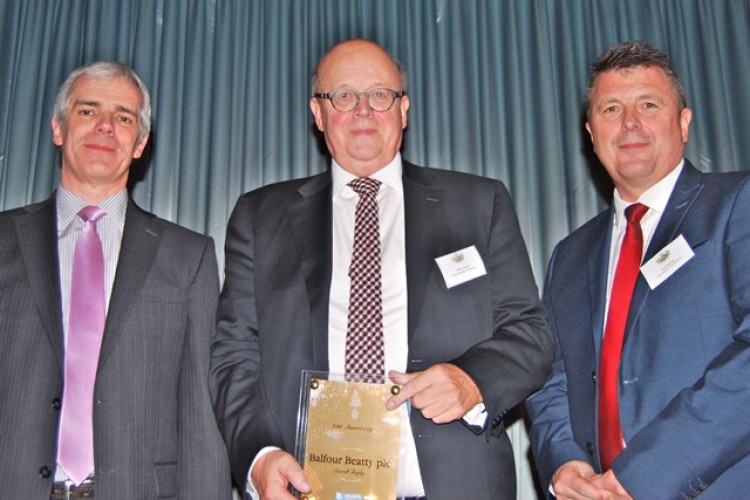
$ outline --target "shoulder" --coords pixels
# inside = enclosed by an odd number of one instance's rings
[[[6,210],[0,212],[0,220],[11,220],[18,217],[34,214],[46,208],[54,207],[54,195],[45,200],[27,205]]]
[[[498,204],[503,207],[512,205],[511,197],[504,183],[499,180],[468,173],[414,165],[405,161],[403,165],[403,176],[404,192],[423,193],[432,193],[450,203],[459,204],[466,207],[488,206]]]
[[[50,231],[54,231],[56,226],[56,217],[54,195],[46,200],[20,207],[15,208],[0,212],[0,233],[6,238],[14,232],[14,228],[23,228],[22,231],[41,226],[47,227]]]
[[[262,186],[240,195],[238,201],[257,203],[271,202],[275,203],[281,200],[292,199],[297,199],[321,190],[330,185],[330,173],[327,171],[316,175],[273,183]]]
[[[187,250],[189,248],[203,248],[210,244],[211,248],[213,241],[210,237],[160,217],[139,207],[135,202],[131,200],[128,205],[126,216],[125,231],[137,231],[142,230],[149,234],[160,236],[162,240],[172,244],[181,251]]]
[[[430,167],[420,166],[404,161],[403,164],[403,175],[405,179],[430,183],[441,184],[448,188],[455,186],[474,186],[479,187],[483,186],[487,188],[495,189],[499,186],[505,186],[500,180],[469,173]]]
[[[750,184],[750,172],[746,171],[736,171],[734,172],[708,173],[701,173],[701,179],[708,192],[718,197],[723,197],[724,194],[734,192],[747,195]]]
[[[612,208],[609,207],[598,214],[573,231],[557,243],[553,253],[558,259],[562,256],[569,255],[576,259],[578,259],[590,254],[590,250],[595,242],[600,242],[606,235],[610,234],[610,229],[612,225]]]

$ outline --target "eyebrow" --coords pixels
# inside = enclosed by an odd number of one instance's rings
[[[79,100],[74,103],[73,107],[82,106],[88,106],[98,108],[102,108],[102,103],[98,101],[93,101]],[[115,108],[116,111],[126,113],[132,115],[133,117],[137,117],[137,112],[127,107],[120,105],[116,105]]]

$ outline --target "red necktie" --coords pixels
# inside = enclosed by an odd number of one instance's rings
[[[620,421],[618,398],[618,385],[620,361],[626,325],[633,291],[639,271],[643,247],[643,238],[640,221],[643,216],[648,210],[647,206],[638,203],[628,206],[625,212],[627,226],[615,272],[602,348],[599,378],[600,383],[599,396],[599,448],[602,467],[604,471],[609,469],[612,462],[623,449],[623,439]]]
[[[350,285],[345,363],[346,375],[354,379],[375,382],[382,381],[384,374],[384,356],[382,310],[381,267],[381,258],[378,211],[376,196],[381,182],[368,178],[359,178],[351,181],[349,185],[360,197],[355,210],[355,223],[352,259],[349,270]]]
[[[96,222],[107,213],[95,206],[87,206],[77,214],[84,222],[84,226],[76,244],[72,270],[67,338],[64,360],[64,387],[59,436],[57,461],[72,481],[78,486],[94,470],[93,411],[94,385],[105,319],[105,296],[104,261],[101,241],[96,230]]]

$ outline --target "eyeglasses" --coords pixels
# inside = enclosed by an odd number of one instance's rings
[[[378,88],[372,89],[366,92],[356,92],[355,90],[347,88],[342,88],[331,91],[327,93],[314,93],[312,97],[329,99],[336,110],[342,112],[350,112],[358,106],[360,101],[360,97],[366,97],[369,107],[374,111],[382,112],[387,111],[393,106],[396,98],[400,98],[407,94],[405,91],[398,91],[386,88]]]

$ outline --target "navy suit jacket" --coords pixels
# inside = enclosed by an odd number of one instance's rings
[[[633,498],[692,498],[703,492],[701,498],[746,498],[750,493],[750,418],[750,248],[750,175],[746,173],[703,174],[686,161],[642,262],[646,262],[677,237],[682,235],[696,255],[653,291],[640,273],[635,288],[626,329],[619,379],[619,398],[623,434],[627,447],[612,465],[615,474]],[[597,437],[597,379],[605,307],[607,270],[613,218],[612,208],[600,214],[562,241],[555,249],[547,272],[544,299],[557,340],[552,373],[543,388],[526,402],[532,419],[531,442],[544,489],[557,468],[569,459],[585,460],[600,471]]]
[[[403,162],[408,302],[408,372],[423,370],[436,363],[451,362],[465,370],[479,386],[489,415],[487,432],[477,436],[458,421],[438,426],[414,410],[410,417],[426,494],[431,500],[463,498],[515,498],[514,457],[502,423],[505,414],[545,381],[551,359],[552,341],[510,197],[501,182],[454,172],[417,167]],[[331,270],[331,173],[327,172],[313,177],[267,186],[241,196],[230,220],[226,240],[226,276],[219,307],[217,336],[212,349],[212,385],[217,413],[237,481],[243,485],[252,458],[265,445],[275,445],[294,453],[301,370],[328,370],[328,317]],[[475,244],[489,274],[447,290],[434,259]]]
[[[212,240],[140,210],[131,200],[127,208],[124,231],[96,375],[94,415],[95,497],[115,500],[173,498],[201,500],[231,498],[231,484],[226,452],[213,415],[208,384],[209,351],[218,294],[218,272]],[[0,451],[0,498],[49,500],[55,472],[57,431],[62,397],[64,352],[55,195],[46,201],[0,214]]]

